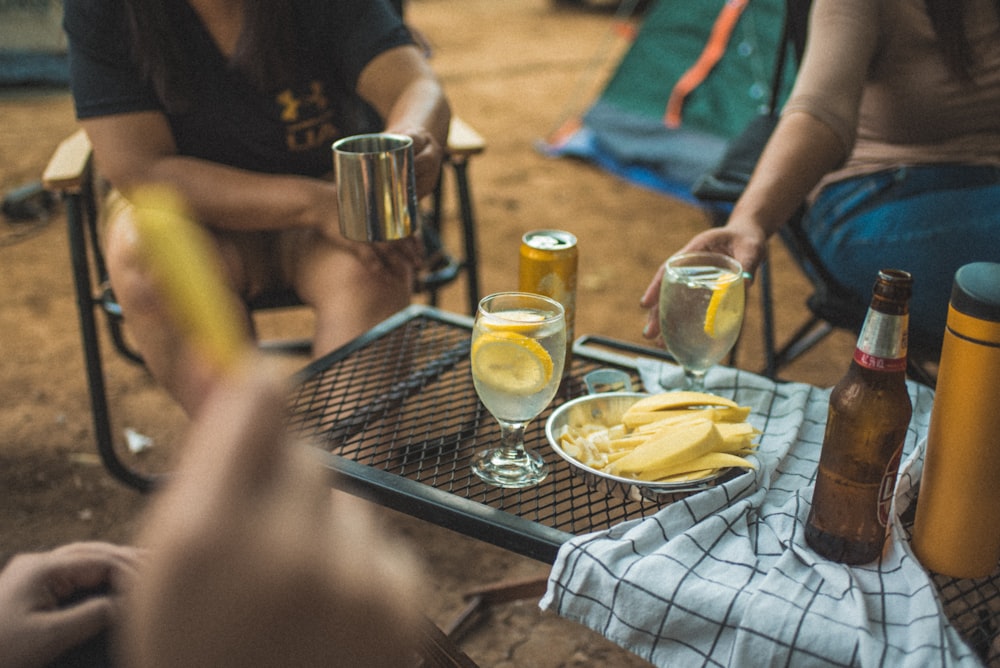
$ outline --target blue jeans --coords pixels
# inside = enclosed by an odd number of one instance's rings
[[[930,165],[897,168],[833,183],[823,189],[805,217],[804,228],[828,270],[843,286],[868,303],[878,270],[885,268],[903,269],[913,274],[914,284],[910,307],[911,338],[940,348],[954,275],[959,266],[976,261],[1000,262],[1000,167],[982,167],[959,165]]]

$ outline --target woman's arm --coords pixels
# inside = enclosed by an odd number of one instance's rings
[[[816,0],[810,19],[809,36],[803,61],[781,119],[760,159],[749,183],[730,217],[729,230],[767,238],[787,222],[824,175],[842,164],[852,148],[857,127],[859,109],[868,72],[877,50],[880,3],[869,0]],[[753,270],[761,258],[752,257],[743,262]]]
[[[845,156],[842,143],[826,124],[808,113],[797,112],[782,117],[760,158],[745,191],[736,204],[724,230],[753,239],[762,243],[787,222],[822,177],[842,162]],[[753,272],[761,258],[752,256],[742,258],[739,246],[724,250],[732,251],[748,271]],[[697,237],[684,250],[693,250]]]
[[[737,259],[751,275],[767,255],[767,240],[788,221],[823,177],[846,159],[853,144],[862,94],[871,62],[875,56],[878,43],[880,2],[873,0],[816,0],[811,14],[807,46],[794,88],[780,120],[758,162],[748,184],[724,227],[709,229],[694,236],[680,251],[709,250],[727,254]],[[661,265],[640,300],[640,306],[650,309],[643,335],[649,339],[659,336],[657,304],[663,269]]]

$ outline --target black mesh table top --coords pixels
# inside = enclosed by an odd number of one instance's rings
[[[656,512],[664,502],[628,499],[590,486],[548,446],[543,429],[547,418],[560,404],[586,393],[583,376],[599,368],[618,369],[629,374],[635,390],[643,390],[634,360],[636,355],[663,357],[662,352],[597,337],[584,337],[574,347],[572,370],[555,400],[526,430],[526,445],[542,454],[550,468],[550,476],[539,485],[521,490],[500,489],[484,483],[469,470],[469,461],[478,450],[497,444],[499,425],[478,400],[471,378],[469,353],[472,319],[423,306],[411,306],[342,348],[312,363],[299,374],[291,402],[293,429],[324,450],[334,474],[334,485],[369,500],[546,563],[554,562],[560,545],[574,535],[599,530]],[[989,665],[1000,665],[1000,659],[991,647],[997,637],[1000,602],[1000,572],[980,580],[960,580],[934,575],[943,609],[965,639]]]
[[[615,368],[630,373],[634,389],[642,390],[637,372],[627,356],[599,346],[577,346],[570,374],[553,403],[527,427],[526,445],[542,454],[550,467],[550,475],[540,485],[522,490],[500,489],[482,482],[467,466],[474,453],[499,441],[499,428],[493,416],[480,404],[472,382],[469,355],[472,319],[417,305],[398,314],[356,341],[305,368],[293,398],[293,428],[313,439],[330,454],[330,465],[341,474],[336,484],[371,500],[540,560],[553,562],[560,545],[572,535],[597,530],[656,511],[661,506],[651,501],[627,501],[590,488],[547,444],[543,428],[550,413],[565,401],[587,393],[582,376],[599,368]]]

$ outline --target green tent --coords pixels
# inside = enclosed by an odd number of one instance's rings
[[[785,0],[657,0],[647,8],[637,35],[600,95],[582,116],[570,124],[573,130],[556,134],[545,147],[548,152],[591,160],[619,176],[686,198],[694,181],[719,160],[728,140],[740,132],[755,115],[767,109],[784,16]],[[793,68],[786,69],[784,95],[794,75]],[[674,111],[674,125],[667,126],[668,106]],[[718,59],[711,56],[715,46]]]

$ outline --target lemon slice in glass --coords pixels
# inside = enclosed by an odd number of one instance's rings
[[[503,331],[484,332],[473,343],[471,355],[474,376],[481,382],[494,387],[497,391],[518,395],[529,395],[542,391],[551,379],[553,372],[553,363],[550,355],[536,340],[515,332]]]
[[[492,322],[488,319],[484,319],[481,326],[485,331],[494,332],[529,334],[537,330],[545,319],[545,315],[529,309],[503,311],[502,316],[502,321]]]
[[[707,307],[704,328],[705,333],[714,338],[718,337],[722,333],[728,332],[734,325],[738,326],[742,316],[741,304],[738,303],[738,293],[730,289],[738,283],[732,279],[734,274],[726,273],[721,276],[713,292]]]

